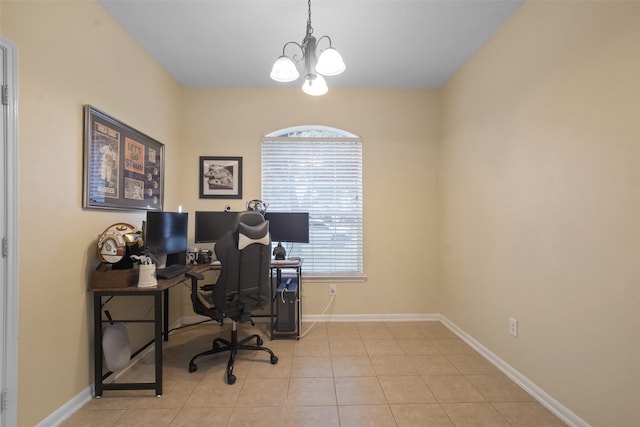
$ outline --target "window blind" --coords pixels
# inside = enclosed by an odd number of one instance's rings
[[[309,244],[295,243],[285,245],[288,256],[298,256],[304,258],[304,273],[319,276],[355,276],[363,274],[362,180],[362,149],[360,139],[351,137],[306,137],[299,131],[295,136],[265,137],[262,143],[262,198],[268,205],[267,212],[309,212]]]

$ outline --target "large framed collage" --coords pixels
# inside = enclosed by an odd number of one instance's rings
[[[84,105],[84,169],[83,208],[134,210],[162,210],[164,189],[164,145],[156,140],[136,130],[90,105]]]

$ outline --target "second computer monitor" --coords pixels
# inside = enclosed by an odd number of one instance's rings
[[[265,212],[265,219],[269,221],[269,229],[271,236],[271,241],[276,242],[309,243],[309,214],[306,212]]]
[[[237,212],[215,211],[195,211],[195,243],[214,243],[221,239],[228,231],[232,230],[237,218]]]

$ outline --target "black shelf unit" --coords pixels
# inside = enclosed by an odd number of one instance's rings
[[[301,300],[301,281],[302,259],[299,259],[295,264],[291,261],[284,263],[272,262],[270,269],[271,292],[270,315],[270,331],[271,339],[299,339],[301,330],[302,305]]]

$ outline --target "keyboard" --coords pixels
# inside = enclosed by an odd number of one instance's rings
[[[188,272],[191,268],[190,266],[176,264],[165,267],[157,269],[156,272],[157,278],[164,279],[170,279],[179,276]]]

